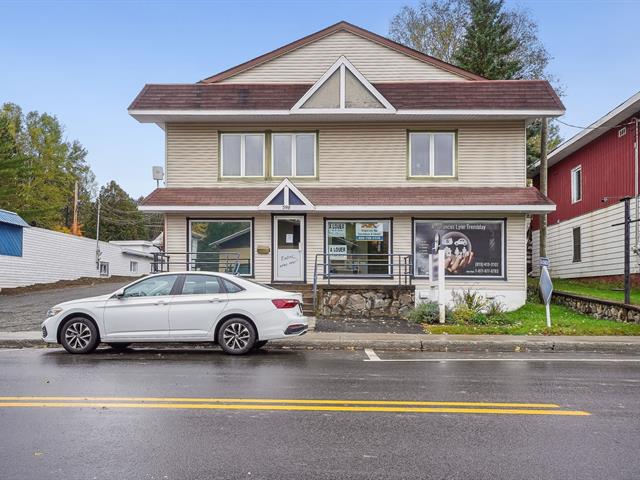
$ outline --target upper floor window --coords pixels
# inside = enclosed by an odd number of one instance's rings
[[[221,135],[221,173],[222,177],[264,177],[265,166],[265,135],[262,133],[243,134],[239,133],[226,133]]]
[[[571,170],[571,199],[572,203],[580,202],[582,198],[582,182],[581,165]]]
[[[315,133],[272,133],[272,176],[277,177],[315,177],[316,173],[316,137]]]
[[[455,170],[455,132],[409,132],[409,177],[453,177]]]

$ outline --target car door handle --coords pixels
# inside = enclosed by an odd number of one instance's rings
[[[212,303],[219,303],[223,301],[222,299],[209,299],[209,302]]]
[[[155,302],[155,305],[165,305],[166,303],[167,302],[163,300],[159,300]]]

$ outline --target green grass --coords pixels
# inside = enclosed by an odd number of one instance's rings
[[[595,280],[577,279],[553,279],[554,290],[601,299],[622,302],[624,301],[624,294],[622,282],[604,282]],[[631,295],[631,304],[640,304],[640,288],[632,288]],[[530,286],[537,286],[539,279],[529,279]]]
[[[558,305],[551,305],[551,312],[552,326],[549,330],[546,326],[545,308],[543,304],[529,303],[515,311],[507,313],[508,318],[512,319],[515,323],[511,325],[424,325],[425,332],[435,334],[498,334],[521,335],[640,335],[640,324],[622,323],[605,320],[601,320],[574,311],[566,307]]]

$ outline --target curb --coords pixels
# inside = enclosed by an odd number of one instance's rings
[[[273,350],[360,350],[367,348],[384,351],[460,352],[500,353],[515,352],[575,352],[640,354],[640,337],[596,337],[592,340],[587,337],[530,337],[464,336],[408,334],[350,334],[314,332],[300,337],[270,341],[267,348]],[[58,345],[45,344],[40,337],[40,332],[0,332],[0,349],[43,348],[62,348]],[[151,344],[139,344],[153,347],[158,349],[183,347],[186,345],[173,343]]]

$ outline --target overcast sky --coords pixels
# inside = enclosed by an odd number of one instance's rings
[[[145,83],[170,83],[193,82],[243,62],[341,20],[345,20],[387,36],[389,21],[402,5],[418,3],[404,0],[330,1],[157,1],[117,2],[0,0],[0,57],[3,63],[0,78],[0,103],[15,102],[26,111],[34,110],[55,114],[64,125],[69,139],[78,139],[89,151],[88,160],[101,185],[114,178],[133,196],[145,195],[154,188],[150,167],[164,163],[164,145],[162,132],[156,125],[140,124],[128,116],[126,108]],[[525,6],[538,23],[542,40],[553,57],[550,69],[559,79],[565,90],[566,122],[578,125],[589,124],[640,90],[640,47],[638,43],[638,20],[640,16],[640,1],[507,0],[507,4]],[[574,128],[561,127],[565,139],[577,132]]]

